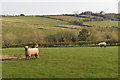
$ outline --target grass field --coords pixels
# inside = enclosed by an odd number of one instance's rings
[[[116,47],[98,48],[100,47],[68,47],[70,48],[65,47],[61,47],[59,48],[40,48],[40,58],[36,60],[33,56],[30,60],[22,59],[16,59],[7,61],[3,61],[3,69],[2,74],[3,72],[3,78],[117,78],[118,76],[118,48]],[[3,37],[8,38],[7,34],[12,34],[14,35],[9,36],[18,41],[24,38],[24,40],[28,40],[23,36],[25,36],[29,34],[30,36],[30,40],[32,39],[31,37],[35,36],[39,34],[40,36],[42,35],[43,37],[49,35],[56,34],[57,32],[64,31],[71,31],[76,34],[77,37],[78,35],[80,30],[85,27],[77,25],[78,29],[75,29],[69,28],[72,24],[68,22],[72,21],[77,20],[82,20],[85,18],[81,18],[73,16],[48,16],[52,18],[49,18],[45,17],[25,16],[21,16],[17,17],[3,17],[1,21],[2,21],[2,27]],[[84,22],[84,24],[93,25],[96,27],[91,27],[91,29],[94,29],[100,26],[101,30],[101,27],[105,27],[118,26],[118,21],[94,21],[90,22]],[[2,50],[4,55],[23,55],[24,57],[24,48],[3,48],[3,50]],[[61,25],[65,25],[63,27],[59,26]],[[67,24],[67,28],[65,27]],[[76,26],[76,25],[72,25],[74,26]],[[28,39],[29,41],[29,36]]]
[[[33,56],[30,60],[20,59],[11,60],[7,61],[3,61],[3,78],[117,78],[118,76],[118,47],[109,47],[105,48],[93,47],[71,47],[67,48],[63,47],[64,48],[39,48],[40,50],[40,57],[39,59],[35,59]],[[24,55],[24,48],[3,48],[3,54],[16,55]]]
[[[59,29],[61,28],[55,27],[55,26],[63,24],[67,24],[66,22],[52,19],[41,17],[32,17],[28,16],[30,17],[3,17],[2,20],[3,24],[2,25],[3,35],[7,33],[11,33],[10,32],[16,35],[16,36],[25,35],[23,34],[28,34],[30,32],[35,33],[33,32],[37,32],[43,34],[53,34],[60,31]],[[41,28],[43,29],[40,29]]]
[[[118,21],[113,21],[107,20],[109,21],[98,21],[86,22],[84,23],[87,24],[92,25],[105,27],[118,26]]]
[[[41,34],[45,36],[48,35],[50,35],[51,33],[51,35],[61,31],[71,31],[77,35],[75,36],[77,36],[79,32],[83,27],[83,26],[76,25],[81,28],[77,29],[75,29],[63,27],[58,27],[56,26],[62,25],[66,25],[70,26],[68,25],[72,26],[73,25],[68,22],[65,21],[69,21],[80,20],[84,18],[80,18],[72,16],[51,16],[49,17],[56,18],[57,19],[54,19],[43,17],[27,16],[20,16],[18,17],[2,17],[2,26],[3,36],[7,34],[15,34],[13,35],[17,37],[15,38],[19,38],[19,36],[23,36],[27,34],[31,34],[31,33],[35,35],[39,33],[40,36]],[[93,25],[97,27],[100,26],[104,27],[109,26],[107,27],[112,26],[118,26],[118,21],[94,21],[90,22],[84,22],[84,24]],[[59,19],[63,19],[63,21],[59,20],[58,21],[57,18]],[[93,28],[94,30],[94,27]]]

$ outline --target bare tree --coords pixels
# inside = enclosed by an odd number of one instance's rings
[[[79,15],[79,12],[77,11],[73,11],[74,15],[77,16]]]

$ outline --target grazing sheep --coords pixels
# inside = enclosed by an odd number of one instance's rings
[[[103,46],[106,47],[106,42],[101,42],[97,45],[100,46],[102,49]]]
[[[30,48],[27,46],[25,46],[25,53],[26,59],[28,59],[32,56],[36,56],[34,57],[39,58],[39,53],[38,55],[39,51],[38,48]]]

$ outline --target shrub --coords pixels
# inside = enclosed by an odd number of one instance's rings
[[[79,32],[78,39],[80,41],[87,41],[89,38],[91,34],[87,29],[83,29]]]
[[[69,31],[64,31],[66,32],[59,32],[53,35],[49,35],[45,37],[47,38],[44,38],[49,42],[75,42],[76,41],[76,37],[74,33]]]
[[[82,26],[83,25],[83,21],[78,20],[76,21],[72,21],[71,23]]]
[[[3,46],[8,47],[9,47],[15,44],[16,36],[14,34],[10,33],[6,34],[3,36]]]

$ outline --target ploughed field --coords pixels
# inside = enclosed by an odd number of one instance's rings
[[[40,57],[39,59],[35,59],[33,55],[30,60],[26,60],[25,57],[16,59],[2,61],[2,77],[5,78],[117,78],[118,76],[118,47],[108,47],[104,48],[96,47],[63,47],[61,48],[58,47],[54,48],[39,48],[40,52],[40,54],[39,52]],[[2,53],[4,55],[9,55],[24,56],[24,48],[3,48]]]

